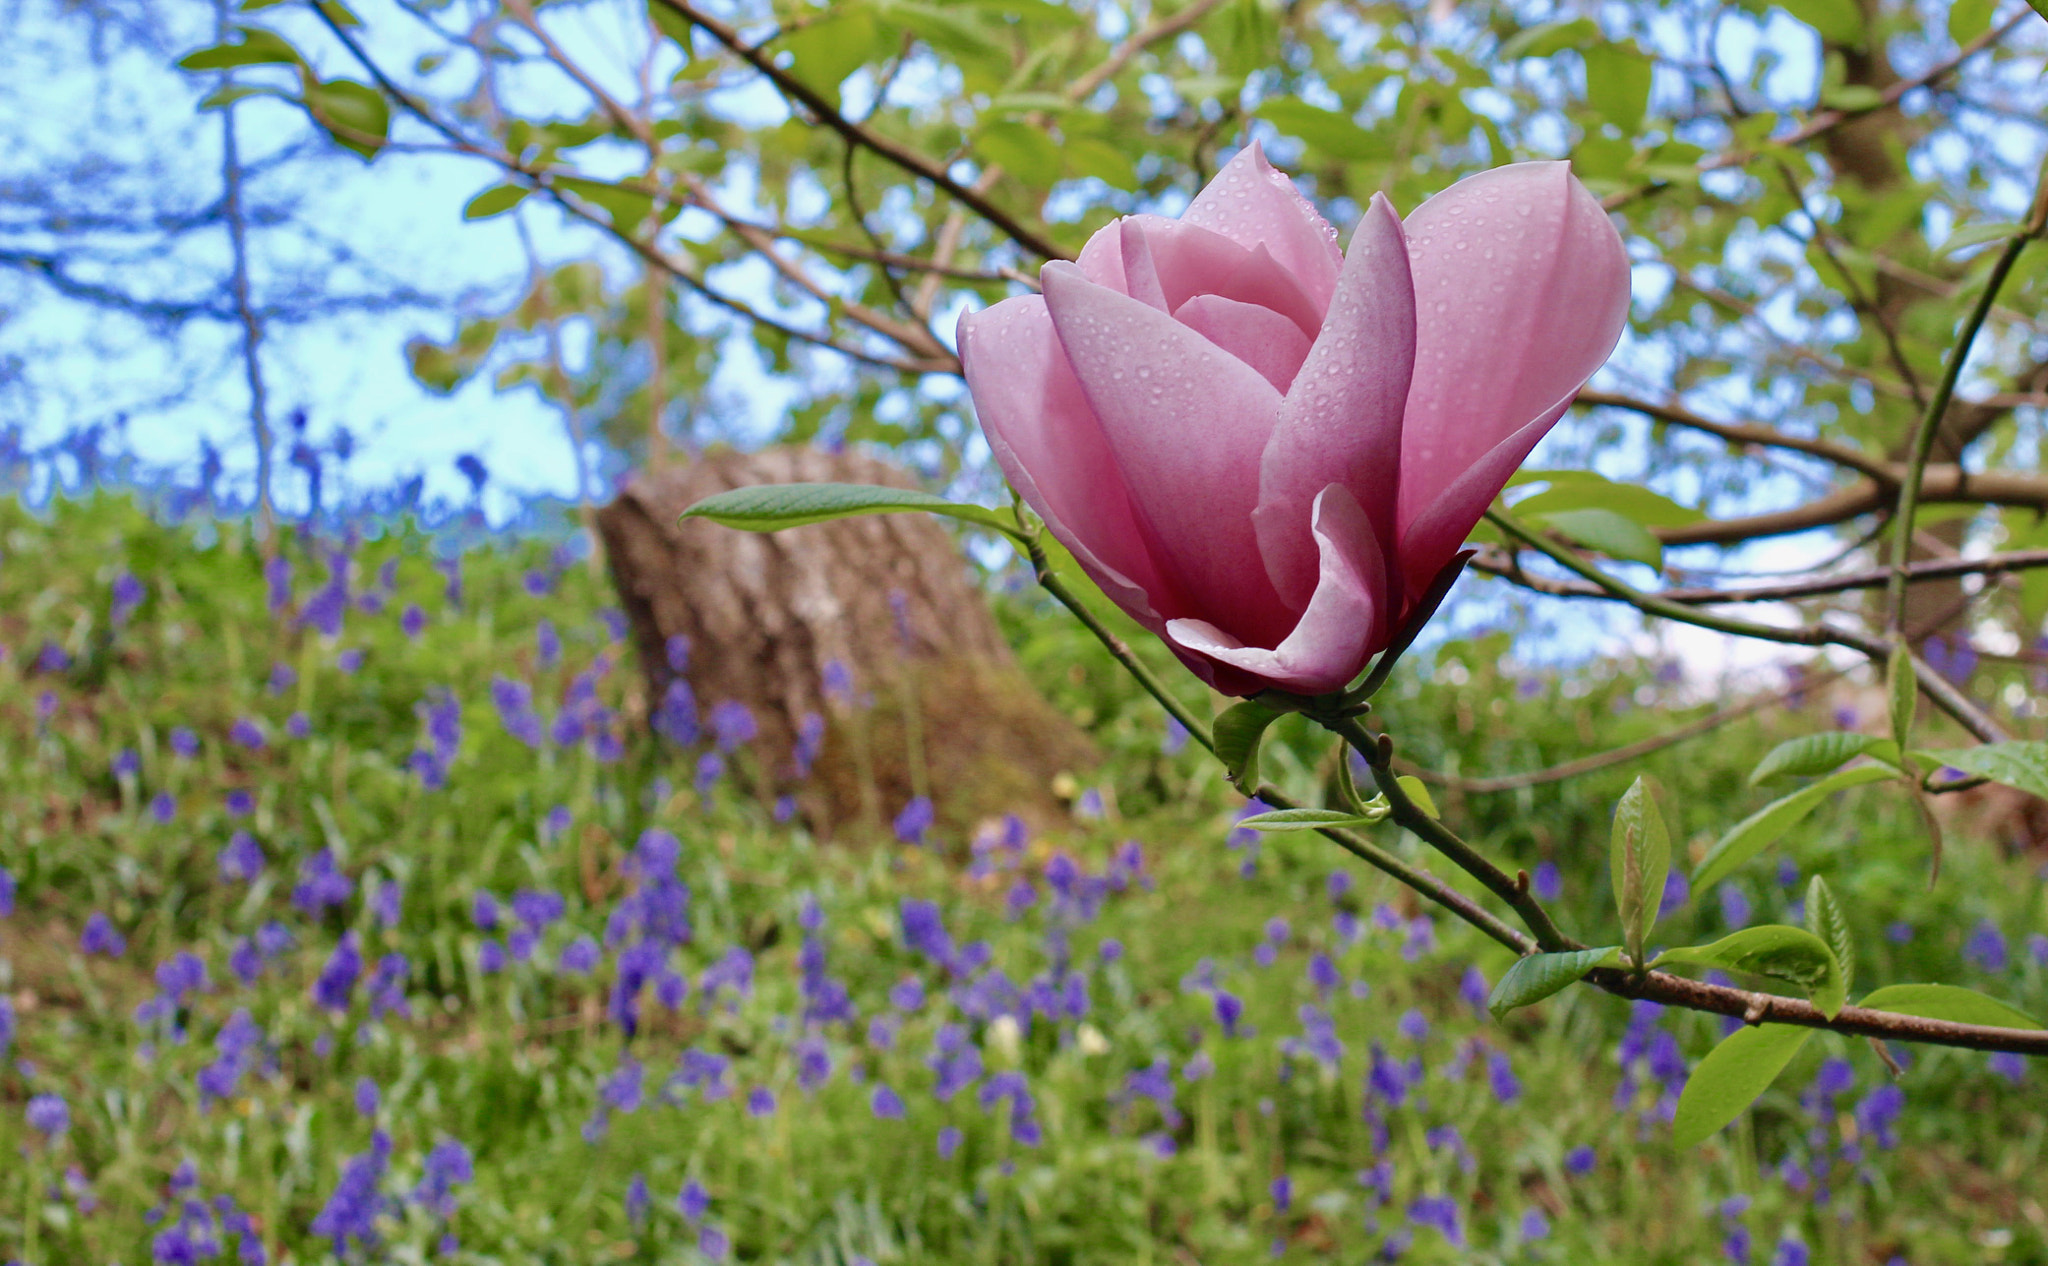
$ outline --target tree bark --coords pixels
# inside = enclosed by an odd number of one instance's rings
[[[841,482],[915,486],[903,472],[867,456],[783,446],[755,453],[723,452],[635,476],[597,518],[609,565],[643,667],[651,721],[680,677],[711,745],[719,706],[743,704],[759,729],[733,761],[759,795],[791,795],[810,824],[824,835],[857,823],[881,829],[919,795],[931,796],[939,824],[956,835],[988,816],[1015,811],[1041,826],[1065,813],[1051,786],[1059,773],[1085,772],[1095,755],[1084,734],[1036,693],[1017,666],[954,540],[935,518],[913,514],[871,515],[759,535],[678,517],[690,504],[722,490],[763,483]],[[814,733],[808,757],[798,749],[808,723]]]

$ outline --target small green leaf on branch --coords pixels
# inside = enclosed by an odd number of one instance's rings
[[[1947,984],[1900,984],[1881,988],[1864,997],[1857,1005],[1861,1008],[1955,1023],[2039,1031],[2045,1026],[2034,1017],[2006,1003],[1970,989]]]
[[[1854,960],[1853,941],[1841,906],[1822,877],[1817,874],[1810,879],[1804,905],[1804,919],[1808,931],[1826,943],[1835,954],[1844,991],[1853,988]]]
[[[1898,747],[1892,740],[1845,732],[1828,732],[1799,737],[1779,744],[1757,766],[1750,776],[1750,785],[1758,785],[1773,778],[1814,776],[1827,773],[1859,756],[1868,755],[1877,760],[1896,765],[1898,760]]]
[[[1419,810],[1433,820],[1440,819],[1441,815],[1426,785],[1417,777],[1410,775],[1399,775],[1396,780],[1398,785]]]
[[[478,220],[498,215],[515,207],[531,192],[527,187],[515,184],[501,184],[487,188],[471,199],[463,211],[463,220]]]
[[[1963,749],[1939,750],[1917,753],[1932,762],[1947,766],[2039,796],[2048,797],[2048,741],[2020,740],[1989,744]]]
[[[1649,966],[1689,965],[1722,968],[1790,983],[1806,990],[1816,1008],[1832,1018],[1846,1001],[1846,987],[1838,958],[1826,942],[1804,929],[1782,925],[1767,925],[1745,929],[1706,946],[1676,948],[1659,955]]]
[[[1217,717],[1212,728],[1216,756],[1224,765],[1231,784],[1246,795],[1255,795],[1260,784],[1259,763],[1259,745],[1266,728],[1283,714],[1249,700],[1231,706]]]
[[[1546,526],[1586,548],[1619,560],[1640,562],[1661,570],[1662,548],[1660,541],[1640,524],[1612,510],[1601,508],[1585,508],[1554,511],[1526,521]]]
[[[1820,781],[1769,804],[1728,831],[1708,852],[1695,869],[1692,882],[1695,889],[1704,891],[1781,838],[1836,791],[1898,777],[1898,770],[1874,763],[1841,770]]]
[[[1909,649],[1903,644],[1893,648],[1888,661],[1886,679],[1892,737],[1901,752],[1908,750],[1911,731],[1917,705],[1918,690],[1916,670]]]
[[[1732,1121],[1767,1089],[1808,1040],[1813,1030],[1792,1026],[1767,1024],[1740,1029],[1723,1040],[1693,1069],[1680,1096],[1673,1123],[1673,1142],[1682,1149],[1698,1145]]]
[[[1609,856],[1611,876],[1626,950],[1632,962],[1644,962],[1643,947],[1654,926],[1669,870],[1670,848],[1668,828],[1649,781],[1640,775],[1619,800],[1612,821]]]
[[[314,81],[309,78],[303,90],[305,103],[314,120],[341,145],[369,161],[387,144],[390,119],[388,103],[377,89],[369,85],[346,79]]]
[[[1532,954],[1517,960],[1495,986],[1488,999],[1488,1009],[1498,1020],[1511,1011],[1545,999],[1579,980],[1596,967],[1614,965],[1621,960],[1622,949],[1618,945],[1567,952]]]
[[[1366,807],[1378,810],[1362,815],[1337,810],[1305,808],[1281,810],[1253,815],[1237,821],[1236,826],[1266,832],[1284,832],[1373,826],[1385,818],[1387,811],[1383,798],[1376,798]]]
[[[882,486],[832,483],[793,483],[755,486],[730,490],[701,500],[683,512],[682,518],[700,517],[736,529],[767,532],[866,514],[921,511],[944,515],[998,532],[1021,542],[1025,539],[1017,525],[996,511],[981,506],[953,502],[926,492]]]
[[[277,64],[302,65],[303,59],[292,45],[276,34],[260,27],[240,27],[235,29],[235,39],[195,51],[176,62],[180,68],[192,72],[225,70],[248,65]]]

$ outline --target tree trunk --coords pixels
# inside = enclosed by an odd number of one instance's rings
[[[822,835],[859,822],[878,829],[893,821],[917,795],[931,796],[939,825],[954,836],[991,815],[1014,811],[1043,825],[1065,814],[1051,787],[1058,773],[1086,772],[1095,755],[1085,736],[1038,695],[1021,673],[953,539],[934,517],[914,514],[873,515],[760,534],[678,517],[690,504],[722,490],[763,483],[838,482],[915,486],[903,472],[869,457],[784,446],[755,453],[724,452],[635,476],[597,518],[612,575],[644,670],[650,723],[685,742],[701,724],[705,746],[715,746],[721,708],[730,729],[742,704],[759,730],[733,758],[739,773],[763,796],[789,796]]]

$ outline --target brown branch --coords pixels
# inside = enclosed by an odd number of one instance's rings
[[[1891,574],[1890,568],[1875,568],[1833,576],[1730,589],[1707,587],[1674,588],[1657,591],[1660,598],[1688,605],[1711,605],[1795,600],[1885,586]],[[1982,557],[1927,560],[1909,567],[1910,582],[1976,575],[1990,576],[2048,567],[2048,549],[2006,552]],[[1505,579],[1536,592],[1558,597],[1616,599],[1615,595],[1591,583],[1534,577],[1521,570],[1517,563],[1491,550],[1474,558],[1470,565],[1475,571]]]
[[[1730,544],[1835,525],[1889,507],[1891,489],[1895,489],[1905,467],[1887,462],[1888,480],[1863,479],[1804,504],[1784,510],[1744,517],[1653,529],[1653,533],[1665,545]],[[2007,506],[2048,511],[2048,477],[2007,471],[1969,472],[1952,463],[1928,467],[1920,498],[1922,504],[1947,503]]]
[[[939,163],[908,147],[853,122],[810,86],[774,65],[770,55],[747,44],[734,29],[684,0],[653,0],[703,30],[765,77],[784,97],[802,104],[819,122],[849,141],[882,157],[916,177],[926,180],[969,208],[1022,247],[1045,259],[1071,259],[1069,253],[1010,215],[977,191],[956,181]]]
[[[1879,481],[1895,478],[1883,459],[1834,442],[1790,435],[1770,427],[1751,424],[1725,423],[1707,419],[1676,404],[1651,402],[1617,393],[1583,389],[1577,395],[1578,404],[1626,409],[1666,422],[1717,436],[1729,442],[1777,448],[1813,456],[1846,467]]]
[[[1071,101],[1082,102],[1127,67],[1130,61],[1152,44],[1179,34],[1195,25],[1222,4],[1223,0],[1196,0],[1177,13],[1154,21],[1115,47],[1105,61],[1073,83],[1063,94]]]
[[[1807,1001],[1708,984],[1654,970],[1641,978],[1623,969],[1599,968],[1588,974],[1587,982],[1617,996],[1742,1018],[1751,1023],[1779,1023],[1869,1037],[1980,1050],[2048,1056],[2048,1030],[2028,1030],[1954,1023],[1848,1006],[1831,1019]]]

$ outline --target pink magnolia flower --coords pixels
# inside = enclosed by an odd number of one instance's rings
[[[1221,692],[1245,696],[1269,687],[1311,695],[1344,687],[1391,638],[1513,473],[1616,345],[1628,311],[1629,265],[1618,233],[1565,162],[1521,163],[1475,174],[1428,200],[1403,223],[1377,194],[1341,254],[1332,228],[1253,145],[1238,153],[1179,218],[1126,216],[1094,234],[1076,262],[1045,265],[1042,295],[1013,298],[961,320],[958,337],[967,382],[994,455],[1010,482],[1107,595]]]

